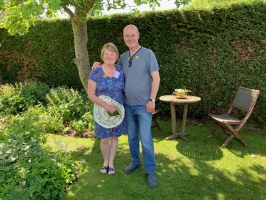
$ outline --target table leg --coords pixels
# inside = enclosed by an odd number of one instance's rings
[[[171,118],[172,130],[172,134],[175,134],[176,132],[176,112],[175,105],[172,103],[170,104],[171,108]]]
[[[179,133],[179,137],[182,139],[186,139],[186,136],[190,134],[185,133],[186,124],[187,116],[188,104],[184,104],[183,116],[182,123],[182,131],[180,135]]]
[[[167,139],[174,139],[178,137],[178,135],[176,133],[176,111],[175,106],[172,102],[170,105],[171,109],[171,119],[172,131],[172,135],[166,138]]]
[[[177,138],[177,137],[182,139],[186,139],[187,133],[185,133],[186,124],[187,116],[188,104],[184,104],[183,106],[184,106],[183,112],[182,127],[182,132],[180,133],[176,133],[176,112],[175,105],[171,103],[171,114],[172,130],[172,135],[166,138],[167,139],[173,139]]]
[[[188,104],[184,104],[183,116],[182,123],[182,134],[185,134],[185,130],[186,124],[187,114]]]

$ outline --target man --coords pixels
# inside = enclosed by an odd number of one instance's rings
[[[151,50],[143,47],[139,43],[139,39],[140,35],[138,29],[135,25],[130,24],[125,27],[123,31],[123,35],[124,41],[129,50],[121,55],[118,64],[123,66],[124,73],[126,78],[125,83],[125,101],[126,117],[128,125],[128,137],[130,152],[132,158],[132,162],[124,170],[125,173],[129,174],[136,170],[140,165],[140,158],[139,141],[141,141],[143,156],[145,170],[147,174],[147,183],[149,188],[153,188],[157,187],[156,167],[155,164],[154,147],[151,133],[152,119],[152,113],[155,109],[155,100],[159,87],[160,80],[158,63],[154,54]]]

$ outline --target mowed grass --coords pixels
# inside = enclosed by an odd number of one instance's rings
[[[170,122],[166,121],[159,121],[163,131],[153,130],[159,186],[155,189],[147,189],[144,170],[143,166],[131,175],[127,175],[123,173],[123,169],[131,162],[130,157],[127,139],[126,135],[120,136],[119,145],[115,162],[117,171],[116,175],[112,176],[98,174],[102,163],[102,158],[99,146],[99,139],[93,138],[86,139],[60,136],[58,135],[49,135],[47,145],[57,149],[69,151],[73,159],[80,162],[81,168],[80,178],[68,191],[64,199],[71,200],[105,200],[113,199],[117,200],[132,199],[180,199],[184,200],[199,199],[204,199],[208,200],[217,199],[266,199],[266,130],[258,131],[246,129],[240,132],[243,138],[247,143],[247,147],[243,146],[234,139],[226,148],[222,148],[221,145],[227,136],[220,131],[216,137],[208,138],[208,132],[215,126],[208,122],[188,124],[187,130],[190,134],[187,140],[165,140],[171,130]]]

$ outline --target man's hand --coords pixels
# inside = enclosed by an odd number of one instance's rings
[[[97,62],[94,62],[91,68],[94,69],[96,69],[100,67],[101,65],[101,63],[96,61]]]
[[[148,101],[147,105],[146,103],[146,111],[151,113],[154,112],[155,108],[155,103],[151,101]]]

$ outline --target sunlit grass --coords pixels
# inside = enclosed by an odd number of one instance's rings
[[[77,183],[72,186],[64,199],[76,199],[80,200],[85,199],[148,199],[185,199],[189,200],[194,199],[263,199],[266,195],[266,130],[255,132],[248,129],[242,131],[241,134],[248,144],[248,148],[243,146],[234,139],[226,148],[219,147],[226,138],[221,131],[216,137],[212,138],[208,137],[208,133],[211,129],[213,125],[210,123],[205,123],[188,124],[187,132],[191,134],[186,141],[178,140],[166,140],[170,130],[170,122],[159,121],[163,131],[153,129],[159,187],[153,190],[146,188],[145,176],[143,167],[130,176],[123,173],[123,168],[130,162],[130,158],[127,139],[126,135],[120,137],[116,161],[117,174],[115,176],[99,175],[98,171],[102,163],[102,158],[99,146],[99,139],[92,138],[86,139],[58,136],[60,135],[49,135],[47,144],[55,149],[59,148],[69,152],[76,161],[80,162],[81,168],[81,175]]]

